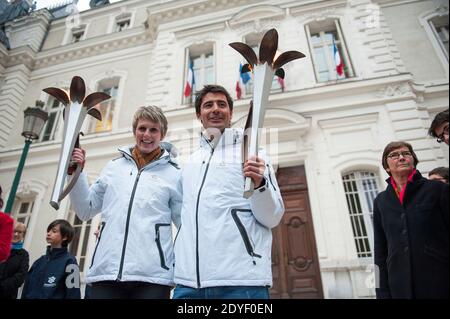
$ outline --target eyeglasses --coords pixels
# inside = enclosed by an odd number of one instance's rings
[[[444,135],[448,136],[449,134],[449,124],[447,124],[444,128],[442,134],[437,137],[437,142],[439,143],[443,143],[441,142],[445,141],[445,139]]]
[[[392,159],[394,160],[398,160],[400,157],[400,155],[404,157],[404,158],[408,157],[412,157],[412,153],[408,151],[403,151],[401,152],[396,152],[390,153],[387,157]]]

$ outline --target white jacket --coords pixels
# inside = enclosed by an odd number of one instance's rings
[[[266,161],[265,179],[267,183],[256,191],[248,200],[243,197],[244,181],[241,150],[242,130],[236,129],[226,129],[215,148],[202,136],[199,150],[194,152],[182,169],[183,201],[181,216],[182,225],[175,241],[175,283],[195,288],[201,288],[219,286],[272,286],[271,258],[272,236],[271,229],[279,223],[284,212],[284,206],[275,176],[268,158],[260,151],[260,156]]]
[[[77,215],[82,220],[88,220],[101,211],[102,217],[102,225],[86,279],[87,283],[110,280],[127,281],[137,281],[169,285],[173,285],[173,267],[174,259],[171,220],[179,228],[182,195],[179,181],[181,171],[171,158],[170,154],[165,149],[159,159],[150,163],[139,171],[130,151],[130,147],[119,148],[122,156],[109,162],[103,170],[95,183],[89,188],[86,176],[83,172],[70,194],[71,201]]]

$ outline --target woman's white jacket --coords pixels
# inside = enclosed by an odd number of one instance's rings
[[[137,281],[168,285],[173,285],[174,258],[171,221],[179,228],[182,197],[181,186],[179,182],[180,170],[167,150],[163,150],[161,157],[138,170],[136,163],[132,157],[130,147],[118,148],[122,156],[113,160],[107,164],[94,184],[89,187],[86,175],[83,172],[70,194],[71,202],[78,217],[82,220],[89,220],[100,212],[102,221],[101,228],[86,278],[87,283],[102,281]]]

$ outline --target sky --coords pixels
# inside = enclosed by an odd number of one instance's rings
[[[37,9],[55,5],[60,3],[64,3],[67,1],[65,0],[37,0]],[[90,0],[79,0],[78,3],[78,9],[81,11],[88,10],[89,8],[89,4]],[[110,0],[110,3],[112,3],[120,1],[121,0]]]

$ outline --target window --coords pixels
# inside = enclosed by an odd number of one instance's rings
[[[116,23],[116,32],[120,32],[129,28],[130,24],[130,20],[124,20],[126,21],[121,21]]]
[[[448,14],[440,16],[435,16],[427,21],[428,22],[447,60],[448,62],[449,48],[449,19]]]
[[[263,33],[253,33],[246,36],[245,37],[244,42],[251,47],[257,55],[258,57],[259,55],[259,46],[263,37]],[[285,88],[280,84],[282,83],[276,75],[273,80],[271,89],[271,93],[281,92]],[[253,73],[249,73],[251,77],[251,78],[245,85],[245,96],[249,97],[250,96],[252,95],[253,91],[254,84]],[[247,61],[244,61],[243,64],[248,63]]]
[[[79,266],[81,273],[85,268],[86,258],[88,245],[92,222],[92,220],[86,221],[82,221],[77,217],[75,212],[72,207],[70,207],[68,216],[68,220],[74,228],[75,232],[72,242],[69,245],[69,250],[72,255],[76,256]]]
[[[112,130],[114,113],[115,112],[120,78],[116,77],[100,81],[98,87],[97,91],[103,92],[110,95],[111,98],[99,104],[100,109],[102,116],[102,121],[99,121],[91,117],[89,132],[92,133],[97,133]]]
[[[34,198],[28,198],[26,199],[16,199],[15,203],[14,204],[15,208],[13,211],[15,212],[13,216],[16,221],[19,222],[24,223],[28,228],[34,205]]]
[[[72,43],[80,42],[82,39],[84,32],[75,32],[77,33],[72,33]]]
[[[73,28],[72,29],[72,43],[80,42],[82,40],[85,33],[85,25],[81,25],[81,26]]]
[[[214,54],[214,50],[213,43],[209,42],[204,44],[191,47],[187,50],[187,60],[185,72],[185,76],[187,77],[189,65],[193,64],[194,83],[193,92],[195,92],[202,89],[204,85],[211,84],[215,84],[215,75]],[[192,103],[193,93],[191,95],[185,98],[185,103]],[[183,87],[183,93],[185,88],[186,78]]]
[[[120,32],[130,28],[131,24],[131,18],[132,14],[129,12],[122,12],[121,14],[115,17],[115,30],[116,32]]]
[[[372,172],[358,171],[347,174],[342,177],[348,207],[349,211],[354,238],[358,257],[362,258],[367,257],[372,257],[373,253],[373,202],[379,191],[379,188],[377,183],[378,175]]]
[[[52,140],[54,140],[60,122],[62,117],[62,113],[64,108],[64,105],[53,97],[50,97],[47,103],[46,110],[48,113],[48,119],[45,124],[40,139],[41,142]]]
[[[320,22],[313,22],[305,26],[307,35],[309,40],[310,49],[315,71],[317,82],[325,82],[338,80],[353,77],[354,73],[351,65],[349,56],[347,51],[338,20],[327,20]],[[336,65],[336,58],[334,52],[336,46],[338,55],[343,64],[342,72],[340,72]]]

